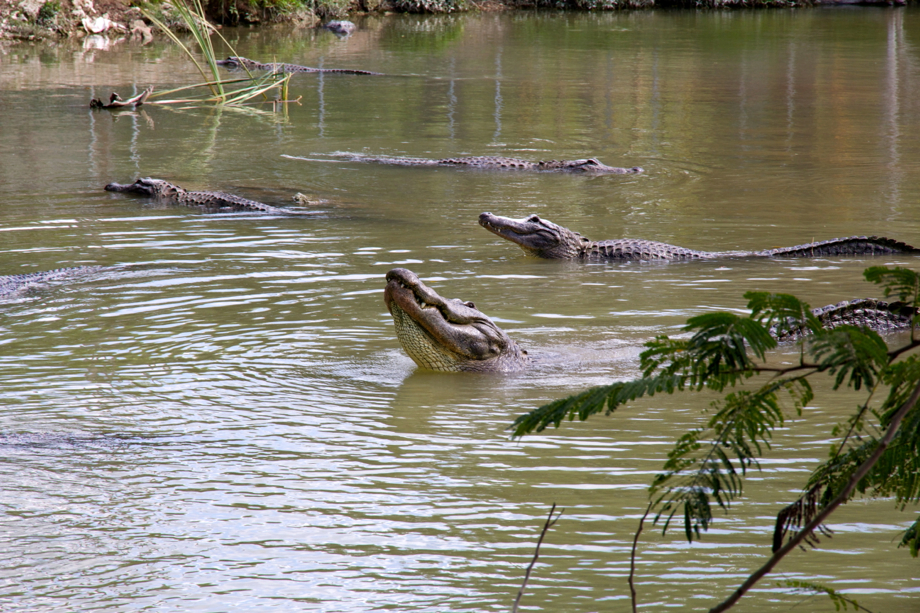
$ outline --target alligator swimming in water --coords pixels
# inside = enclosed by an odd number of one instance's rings
[[[345,20],[332,20],[321,26],[322,28],[330,31],[342,37],[347,36],[354,32],[356,30],[356,26],[353,22]]]
[[[866,327],[880,333],[885,333],[911,329],[913,318],[919,313],[916,308],[907,306],[900,302],[889,303],[885,301],[865,298],[839,302],[839,303],[811,310],[824,328],[832,329],[842,325],[849,325]],[[798,323],[785,327],[774,325],[770,333],[780,341],[798,340],[808,335],[808,331]]]
[[[317,68],[285,63],[262,63],[239,56],[231,56],[224,60],[218,60],[216,64],[231,70],[265,71],[279,73],[329,73],[382,76],[382,73],[361,70],[329,68]]]
[[[483,372],[506,373],[520,371],[528,367],[530,360],[526,352],[490,319],[471,303],[455,299],[446,299],[420,281],[416,274],[406,269],[396,268],[387,273],[384,300],[393,317],[399,342],[408,355],[423,369],[448,372]],[[892,303],[871,299],[855,299],[812,310],[823,327],[830,329],[843,325],[865,326],[878,332],[891,332],[910,329],[918,310],[898,302]],[[781,342],[802,339],[809,332],[803,326],[791,322],[781,328],[775,325],[770,333]]]
[[[444,167],[464,167],[491,170],[517,170],[595,174],[636,174],[644,172],[641,167],[623,168],[607,166],[594,158],[573,160],[529,161],[514,158],[489,156],[434,159],[404,157],[374,156],[346,153],[336,155],[355,161],[407,166]]]
[[[475,304],[457,299],[445,299],[428,287],[412,272],[397,267],[387,273],[384,300],[393,317],[398,338],[405,351],[420,367],[436,371],[503,372],[519,371],[527,366],[528,358],[515,342],[488,317],[475,308]]]
[[[552,259],[575,259],[591,261],[624,260],[657,260],[661,261],[698,260],[733,257],[816,257],[858,255],[909,254],[920,253],[920,249],[892,239],[861,236],[834,239],[789,247],[752,252],[746,251],[709,252],[694,250],[659,242],[636,239],[619,239],[596,242],[590,240],[575,232],[534,215],[518,220],[483,212],[479,217],[479,224],[491,232],[520,246],[528,256]]]
[[[40,287],[52,282],[74,279],[111,268],[102,266],[78,266],[24,274],[0,276],[0,298],[24,293],[35,288]]]
[[[188,191],[164,180],[149,178],[141,178],[130,184],[111,183],[105,186],[105,191],[134,193],[155,198],[163,202],[198,207],[207,212],[250,211],[255,211],[275,215],[293,216],[300,215],[313,215],[315,212],[293,210],[276,207],[230,194],[216,191]]]

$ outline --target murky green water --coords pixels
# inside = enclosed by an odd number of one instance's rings
[[[378,71],[393,76],[298,75],[291,89],[302,101],[276,113],[268,105],[243,111],[146,107],[140,113],[89,112],[89,98],[180,86],[200,78],[171,45],[12,47],[0,54],[0,275],[84,264],[131,264],[128,272],[102,274],[4,302],[0,310],[0,541],[0,611],[508,611],[551,502],[567,509],[545,544],[523,604],[533,611],[626,611],[629,545],[646,500],[644,489],[677,434],[698,423],[707,398],[659,398],[629,411],[511,443],[505,429],[518,414],[587,386],[634,375],[641,343],[657,334],[675,332],[688,316],[716,309],[744,309],[746,290],[794,291],[817,306],[875,293],[860,277],[868,264],[918,265],[915,258],[588,265],[532,260],[476,225],[480,211],[516,217],[535,213],[596,239],[637,236],[702,249],[759,249],[855,234],[879,234],[920,245],[920,10],[843,9],[784,12],[648,12],[611,15],[521,14],[371,20],[349,39],[292,28],[224,31],[242,55],[258,59]],[[730,592],[769,552],[773,518],[826,453],[828,426],[845,415],[854,399],[823,397],[776,446],[731,516],[720,517],[702,544],[646,532],[637,578],[643,610],[705,610]],[[916,612],[920,578],[913,560],[893,543],[914,517],[883,502],[852,502],[834,517],[835,536],[815,551],[793,553],[738,611],[785,612],[804,599],[777,586],[776,579],[803,579],[841,590],[875,611]],[[518,377],[452,376],[418,372],[398,346],[382,297],[385,272],[396,265],[410,268],[445,296],[472,300],[542,361]],[[156,176],[190,188],[224,190],[283,206],[300,191],[321,200],[315,218],[209,215],[101,191],[104,183]],[[334,160],[335,151],[431,157],[504,154],[531,159],[597,157],[609,165],[644,166],[646,175],[623,178],[389,167]],[[831,602],[815,598],[800,606],[830,612]]]

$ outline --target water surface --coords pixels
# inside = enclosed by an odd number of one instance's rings
[[[536,611],[627,611],[629,549],[650,481],[677,435],[700,423],[710,397],[658,397],[618,414],[511,442],[506,428],[521,413],[585,387],[634,376],[643,341],[678,330],[687,317],[714,310],[743,311],[745,290],[793,291],[816,306],[877,293],[860,276],[869,264],[917,265],[914,257],[591,265],[533,260],[476,225],[481,211],[516,217],[535,213],[597,239],[635,236],[706,250],[755,250],[855,234],[883,235],[920,245],[920,154],[919,12],[915,9],[489,15],[368,19],[348,40],[293,27],[223,31],[242,55],[260,60],[379,71],[389,76],[297,75],[291,85],[298,104],[230,110],[145,107],[140,112],[90,112],[88,99],[191,84],[201,77],[170,44],[16,46],[0,55],[0,248],[4,275],[84,264],[126,265],[5,301],[0,309],[0,471],[2,480],[0,610],[232,611],[508,611],[550,504],[566,508],[546,542],[523,604]],[[797,495],[810,470],[827,455],[829,427],[843,419],[858,398],[821,396],[786,430],[730,515],[720,516],[701,544],[648,530],[641,545],[638,582],[643,611],[706,610],[734,589],[768,555],[774,515]],[[737,610],[786,612],[804,598],[778,587],[776,579],[808,580],[839,589],[874,611],[914,612],[920,580],[907,553],[893,545],[914,516],[894,511],[890,501],[854,502],[839,511],[820,549],[792,554]],[[516,377],[420,373],[399,348],[382,296],[385,272],[396,265],[409,268],[445,296],[472,300],[541,361]],[[609,165],[645,167],[644,176],[596,177],[378,166],[337,160],[335,152],[417,156],[506,155],[534,159],[597,157]],[[202,214],[100,189],[139,176],[161,177],[191,189],[220,189],[285,207],[299,191],[319,201],[313,218]],[[831,611],[831,602],[814,598],[804,606]],[[788,347],[776,359],[796,359]]]

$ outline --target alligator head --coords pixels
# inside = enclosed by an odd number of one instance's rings
[[[508,372],[523,369],[527,363],[526,354],[487,316],[476,309],[473,303],[454,299],[445,299],[428,287],[412,271],[396,267],[387,273],[384,300],[394,320],[398,338],[405,351],[422,368],[439,371]]]
[[[638,174],[645,171],[640,167],[624,168],[607,166],[595,158],[569,160],[555,161],[542,161],[538,163],[538,169],[543,170],[562,170],[575,173],[598,174]]]
[[[486,212],[479,216],[479,224],[491,232],[520,246],[528,256],[553,259],[577,258],[591,242],[586,238],[575,232],[534,215],[518,220],[499,216]]]
[[[234,56],[230,56],[224,60],[219,60],[215,62],[216,65],[221,66],[229,70],[239,70],[244,68],[251,69],[258,62],[255,62],[246,58]]]
[[[134,193],[148,196],[168,199],[173,198],[183,190],[175,185],[163,180],[150,178],[139,178],[132,184],[125,184],[111,183],[105,186],[105,191]]]

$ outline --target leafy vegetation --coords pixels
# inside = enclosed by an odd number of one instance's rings
[[[751,314],[710,313],[689,319],[681,338],[660,337],[648,343],[640,358],[642,377],[599,387],[550,403],[518,418],[513,425],[516,438],[560,424],[565,420],[584,420],[599,413],[612,414],[630,402],[660,393],[713,391],[720,395],[705,426],[688,431],[677,441],[649,488],[649,506],[643,519],[652,515],[665,533],[675,523],[681,523],[687,540],[696,540],[710,527],[715,506],[727,511],[742,494],[745,477],[770,450],[774,432],[784,425],[791,412],[800,416],[814,398],[812,381],[828,376],[833,390],[849,388],[865,396],[848,419],[828,434],[834,439],[828,460],[818,467],[803,486],[803,494],[777,514],[772,555],[737,591],[711,611],[725,611],[785,556],[803,543],[816,547],[820,536],[831,536],[822,525],[833,511],[856,494],[890,499],[899,511],[920,502],[920,387],[919,317],[913,309],[914,329],[907,344],[891,349],[873,329],[849,325],[825,330],[806,304],[789,294],[746,293]],[[909,309],[920,306],[920,274],[904,268],[873,267],[865,271],[866,279],[884,287],[885,296],[895,296]],[[790,332],[805,336],[797,365],[779,367],[768,364],[767,353],[777,346],[777,335]],[[915,522],[899,543],[915,557],[920,549],[920,522]],[[824,587],[803,584],[799,587],[825,592],[838,606],[855,603]]]

